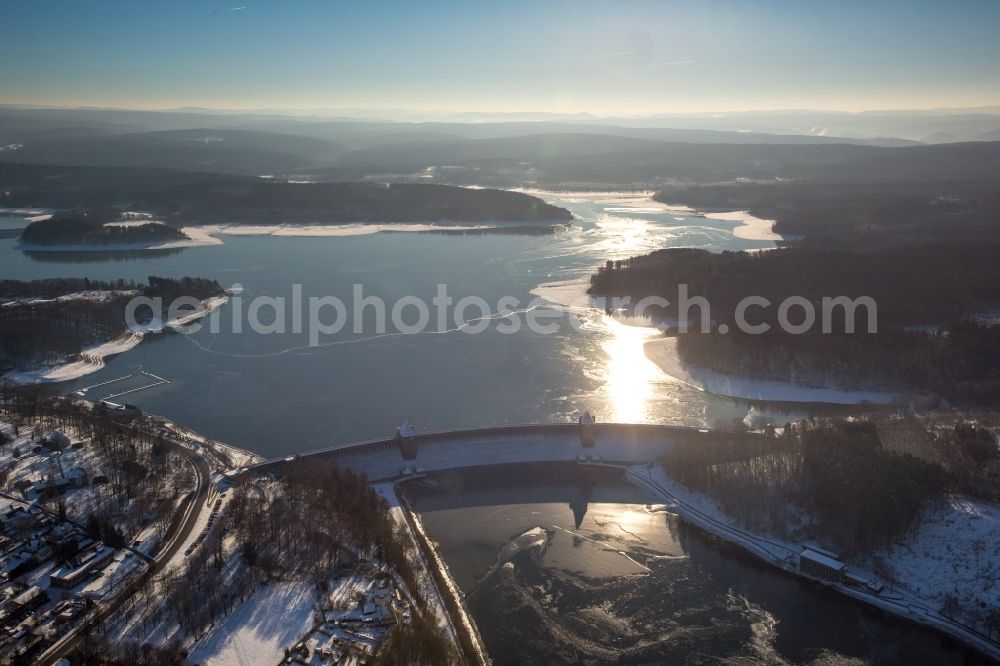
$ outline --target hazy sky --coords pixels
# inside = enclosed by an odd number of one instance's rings
[[[867,109],[1000,105],[1000,1],[968,2],[737,1],[589,2],[367,2],[234,0],[83,2],[78,1],[4,0],[0,5],[0,103],[23,103],[144,107],[293,108],[373,107],[448,110],[593,112],[627,114],[777,108]]]

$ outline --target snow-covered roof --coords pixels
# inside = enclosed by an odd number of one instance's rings
[[[66,435],[59,431],[54,430],[46,436],[46,441],[57,444],[68,444],[70,440]]]
[[[846,569],[846,565],[840,561],[824,554],[807,548],[802,551],[800,555],[800,559],[805,559],[837,571],[842,571]]]
[[[42,590],[38,586],[33,586],[21,594],[13,600],[13,603],[19,606],[22,606],[29,603],[42,594]]]

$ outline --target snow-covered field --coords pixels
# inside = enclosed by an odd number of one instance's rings
[[[270,584],[259,589],[210,632],[191,650],[188,663],[210,666],[249,666],[278,664],[284,659],[284,648],[290,647],[311,629],[314,623],[314,598],[312,585],[306,582]]]
[[[879,557],[891,568],[903,588],[938,608],[943,607],[946,596],[950,595],[957,601],[961,619],[967,624],[991,610],[1000,610],[1000,506],[960,496],[949,498],[945,505],[926,514],[913,540],[877,552],[866,562],[870,566],[874,557]]]

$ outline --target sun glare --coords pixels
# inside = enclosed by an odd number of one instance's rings
[[[606,317],[608,339],[602,343],[602,347],[608,356],[605,381],[605,388],[611,410],[610,420],[617,422],[644,422],[649,420],[650,400],[653,393],[653,383],[662,379],[663,375],[659,368],[644,354],[644,343],[658,335],[656,329],[625,324],[611,317]]]

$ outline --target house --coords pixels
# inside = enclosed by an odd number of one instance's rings
[[[799,571],[803,573],[816,578],[838,582],[842,580],[846,572],[847,568],[845,564],[831,555],[814,549],[806,548],[801,553],[799,559]]]
[[[69,447],[71,445],[71,441],[66,435],[59,431],[52,431],[44,438],[43,443],[45,446],[53,450],[62,450]]]
[[[75,587],[86,579],[96,570],[111,560],[114,554],[114,549],[104,546],[99,548],[92,549],[76,557],[66,565],[50,575],[50,586],[67,590]]]
[[[94,411],[96,414],[110,417],[117,421],[124,422],[129,422],[141,416],[142,412],[140,408],[132,404],[120,404],[102,400],[95,404]]]
[[[11,504],[3,514],[5,518],[9,519],[14,517],[20,514],[28,514],[27,510],[22,505],[18,504]]]
[[[13,604],[15,608],[14,615],[22,618],[25,617],[37,608],[48,602],[48,596],[46,592],[37,586],[33,586],[13,599]]]
[[[74,467],[65,473],[65,478],[75,487],[86,486],[89,481],[89,476],[86,470],[81,467]]]

